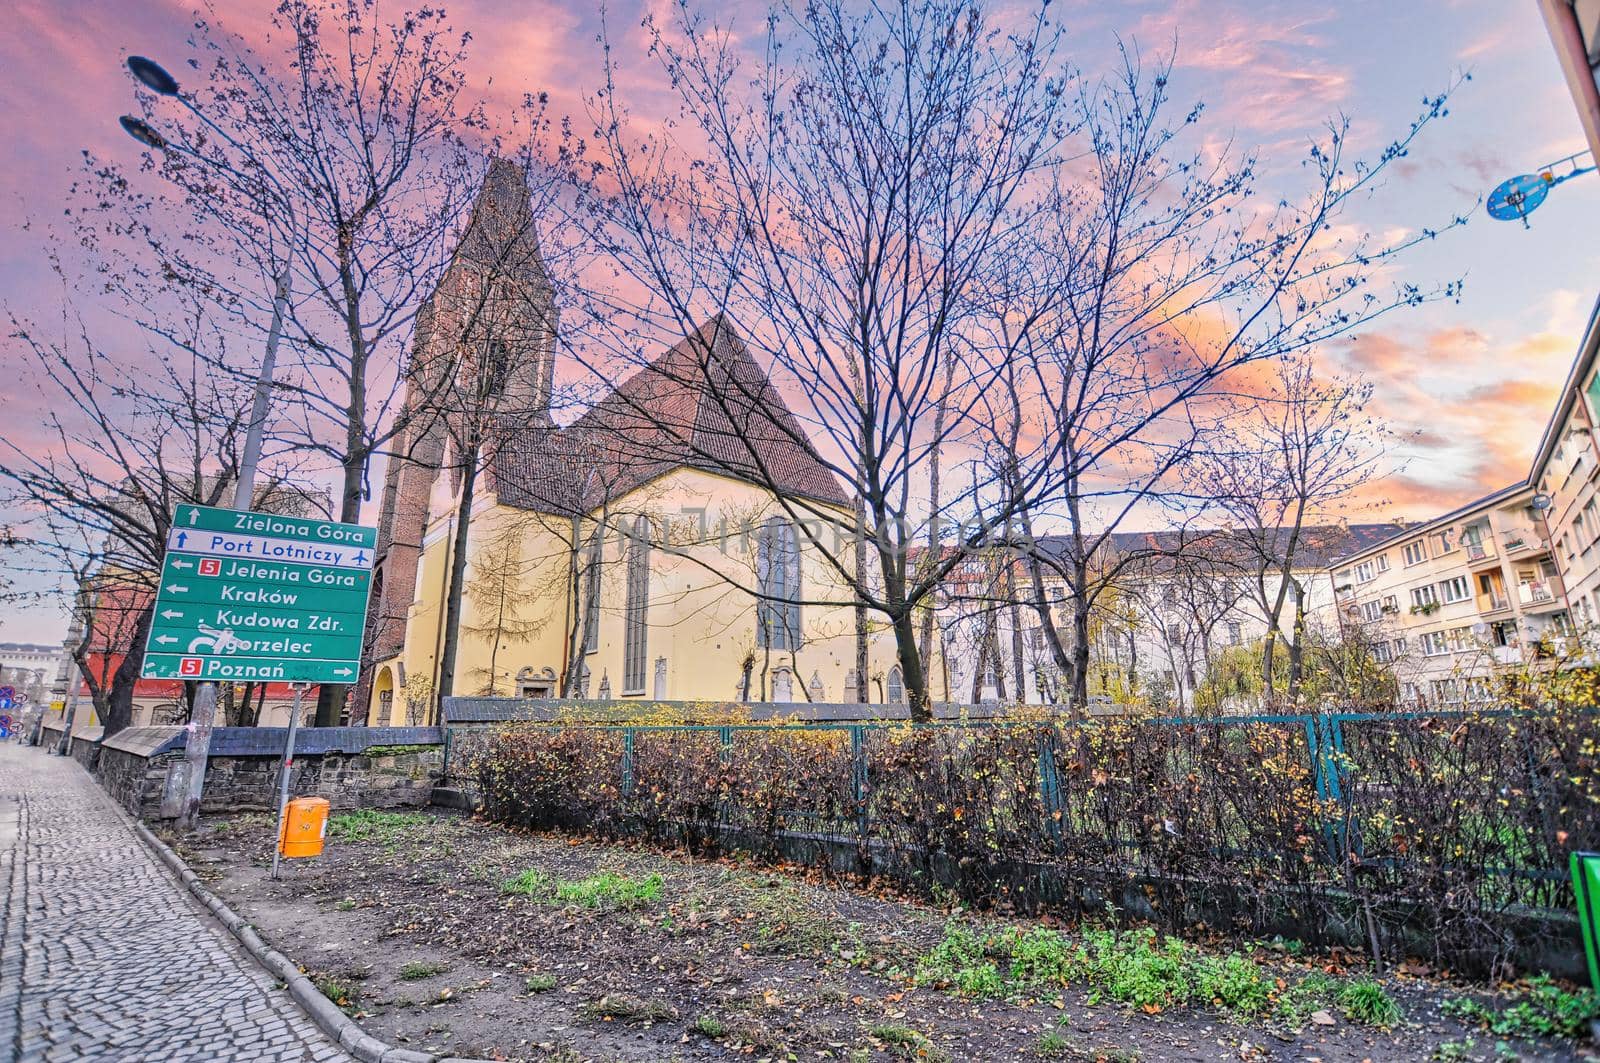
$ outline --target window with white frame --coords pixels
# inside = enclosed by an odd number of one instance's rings
[[[1420,636],[1420,644],[1423,655],[1427,657],[1434,657],[1443,655],[1449,652],[1447,637],[1443,631],[1426,632]]]
[[[1242,641],[1242,624],[1238,621],[1229,621],[1227,625],[1228,638],[1230,645],[1239,645]]]
[[[1469,583],[1465,575],[1450,578],[1439,585],[1442,592],[1443,602],[1448,603],[1454,603],[1467,600],[1471,595]]]
[[[1379,573],[1388,572],[1390,565],[1386,552],[1378,555],[1373,559],[1376,569]]]
[[[1448,630],[1448,642],[1452,651],[1459,652],[1469,648],[1472,643],[1470,627],[1457,627]]]
[[[1392,614],[1399,612],[1398,600],[1395,595],[1387,595],[1382,598],[1381,607],[1383,612]]]
[[[1439,604],[1436,589],[1432,584],[1410,590],[1410,597],[1413,608],[1418,610]]]
[[[1366,583],[1372,581],[1376,576],[1376,569],[1374,563],[1369,560],[1358,563],[1355,567],[1355,578],[1357,583]]]
[[[1405,564],[1411,566],[1421,563],[1427,559],[1427,553],[1425,543],[1421,539],[1405,544],[1402,548],[1402,553]]]
[[[1490,700],[1491,694],[1490,680],[1486,677],[1479,676],[1465,678],[1465,688],[1466,700],[1474,702],[1482,702]]]
[[[1433,696],[1437,704],[1452,704],[1459,700],[1458,684],[1455,678],[1446,678],[1444,679],[1436,679],[1431,682]]]
[[[1392,644],[1394,654],[1397,658],[1406,654],[1408,646],[1406,637],[1402,636],[1394,639]]]
[[[1376,622],[1380,620],[1382,615],[1382,607],[1380,602],[1376,601],[1370,601],[1361,605],[1361,614],[1364,621],[1369,622]]]
[[[1440,556],[1452,552],[1456,549],[1453,532],[1450,528],[1434,533],[1431,537],[1434,556]]]
[[[1390,663],[1392,659],[1392,654],[1389,644],[1385,642],[1379,642],[1373,646],[1373,657],[1377,662],[1385,664]]]
[[[1402,702],[1410,705],[1414,705],[1418,703],[1420,696],[1420,692],[1418,687],[1415,683],[1409,682],[1405,682],[1401,684],[1401,698]]]

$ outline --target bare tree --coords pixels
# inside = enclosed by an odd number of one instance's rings
[[[1280,637],[1288,644],[1290,658],[1282,695],[1291,705],[1296,701],[1304,670],[1307,589],[1301,577],[1307,553],[1323,546],[1307,536],[1326,530],[1313,526],[1343,520],[1362,502],[1358,494],[1378,476],[1394,438],[1389,428],[1368,411],[1373,385],[1345,376],[1322,377],[1310,352],[1301,352],[1277,362],[1263,389],[1234,397],[1228,404],[1228,414],[1191,470],[1196,489],[1209,492],[1237,532],[1249,573],[1248,589],[1267,624],[1261,659],[1263,686],[1270,698],[1276,689],[1275,653]]]
[[[1066,71],[1057,54],[1059,30],[1039,11],[1011,32],[1000,31],[974,0],[904,0],[852,14],[840,0],[775,11],[753,70],[746,75],[730,34],[699,17],[684,0],[672,8],[669,27],[649,22],[653,49],[678,92],[687,136],[679,142],[670,127],[635,138],[608,63],[606,88],[591,106],[600,141],[584,207],[612,266],[645,292],[630,302],[622,289],[594,314],[618,324],[614,341],[587,361],[599,373],[630,357],[637,323],[692,336],[699,367],[689,386],[718,391],[736,426],[764,384],[718,375],[716,348],[735,332],[797,414],[696,458],[771,490],[796,525],[842,519],[836,510],[792,489],[772,466],[777,447],[812,448],[859,506],[847,546],[813,539],[853,599],[892,630],[912,716],[930,718],[928,678],[918,639],[917,610],[955,559],[951,555],[918,572],[908,558],[921,530],[922,477],[938,444],[952,445],[977,431],[975,398],[1006,352],[958,345],[977,309],[969,293],[1006,256],[1036,206],[1026,191],[1034,175],[1053,164],[1063,132],[1057,118]],[[980,544],[1009,505],[966,533]],[[857,542],[865,542],[870,566],[856,567]]]
[[[50,339],[36,326],[12,315],[10,341],[28,381],[37,391],[47,442],[26,447],[9,440],[0,443],[0,478],[8,504],[27,514],[37,555],[54,562],[62,578],[93,595],[93,622],[85,624],[86,640],[75,657],[108,735],[128,725],[152,616],[155,587],[175,506],[183,502],[215,506],[229,497],[238,474],[239,452],[249,413],[249,390],[193,351],[226,346],[224,338],[201,316],[163,330],[184,340],[177,350],[162,345],[120,356],[100,348],[69,307],[60,339]],[[113,674],[90,665],[96,659],[102,665],[120,654]],[[282,487],[268,482],[257,494],[269,497]]]
[[[1240,549],[1226,532],[1200,537],[1175,553],[1149,558],[1145,565],[1129,574],[1125,582],[1126,594],[1141,616],[1141,626],[1156,636],[1172,670],[1180,708],[1197,709],[1195,694],[1210,672],[1218,643],[1217,629],[1226,622],[1243,623],[1240,607],[1246,596],[1242,587],[1244,572],[1239,559]]]
[[[153,148],[142,167],[163,181],[157,186],[113,163],[91,157],[76,211],[84,244],[99,257],[106,285],[123,290],[128,306],[163,305],[175,290],[206,297],[230,315],[233,329],[253,342],[278,331],[289,355],[276,383],[280,400],[273,428],[280,448],[322,457],[339,480],[332,517],[358,522],[370,468],[409,421],[398,409],[402,371],[418,308],[449,260],[450,238],[479,181],[479,151],[462,141],[463,133],[486,128],[482,112],[463,95],[467,35],[456,35],[438,9],[419,9],[389,21],[374,0],[287,0],[274,8],[263,54],[208,13],[196,20],[189,66],[204,73],[198,88],[142,94],[137,134]],[[319,693],[318,724],[337,723],[339,689],[325,685]],[[217,363],[228,371],[253,375],[253,364]],[[410,416],[434,406],[415,394]]]
[[[507,527],[489,537],[477,547],[472,577],[467,583],[465,594],[474,606],[475,623],[461,625],[462,634],[489,644],[487,666],[474,672],[480,681],[476,693],[492,697],[501,695],[498,686],[501,650],[507,642],[531,639],[544,626],[545,618],[529,614],[535,600],[529,593],[528,566],[523,557],[521,528]]]
[[[1029,556],[1036,612],[1072,691],[1070,702],[1081,710],[1087,695],[1087,627],[1096,599],[1136,557],[1127,552],[1096,565],[1112,534],[1135,514],[1148,519],[1166,507],[1190,517],[1195,508],[1179,474],[1207,445],[1207,433],[1220,416],[1219,397],[1245,367],[1294,356],[1396,309],[1455,294],[1453,282],[1429,290],[1405,283],[1385,293],[1373,283],[1379,266],[1437,233],[1427,229],[1388,243],[1362,234],[1342,239],[1331,232],[1336,221],[1444,110],[1444,96],[1428,100],[1412,128],[1369,161],[1348,158],[1349,121],[1335,121],[1310,146],[1305,169],[1313,185],[1302,197],[1257,210],[1259,159],[1201,149],[1185,154],[1185,132],[1199,124],[1201,109],[1171,112],[1168,94],[1169,57],[1146,70],[1136,52],[1126,49],[1119,78],[1101,89],[1082,88],[1075,107],[1088,149],[1083,175],[1062,179],[1041,221],[1037,257],[1027,262],[1038,303],[1013,308],[1013,317],[1036,308],[1040,320],[1024,338],[997,404],[1011,403],[1031,427],[1021,435],[1054,439],[1059,446],[991,459],[1014,467],[1017,480],[1040,477],[1032,462],[1051,463],[1050,491],[1022,515],[1025,539],[1050,521],[1064,531]],[[1071,638],[1063,640],[1039,590],[1047,572],[1066,583]]]

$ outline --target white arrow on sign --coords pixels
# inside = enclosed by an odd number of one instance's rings
[[[176,610],[170,609],[163,610],[160,614],[164,619],[171,619],[182,618],[184,613]]]
[[[165,635],[159,635],[154,639],[157,643],[162,644],[175,643],[179,641],[177,638]]]
[[[190,589],[186,586],[173,584],[169,584],[165,588],[166,591],[170,593],[185,593]]]
[[[343,676],[348,676],[353,674],[352,670],[348,668],[334,669],[332,674]]]
[[[189,569],[194,567],[194,563],[180,558],[173,558],[171,564],[174,569]]]

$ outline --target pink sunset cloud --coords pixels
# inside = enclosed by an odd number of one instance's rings
[[[1421,101],[1470,65],[1473,77],[1451,101],[1451,113],[1341,234],[1414,232],[1467,210],[1497,181],[1574,149],[1582,140],[1542,26],[1534,13],[1438,0],[1355,10],[1298,0],[1270,5],[1239,0],[1132,0],[1125,4],[1057,3],[1050,12],[1066,26],[1070,59],[1092,79],[1112,69],[1119,36],[1152,55],[1177,47],[1174,105],[1206,101],[1203,135],[1212,148],[1263,146],[1263,202],[1301,186],[1303,149],[1331,114],[1349,114],[1361,154],[1368,154],[1408,127]],[[1331,368],[1363,374],[1377,385],[1374,406],[1407,441],[1404,470],[1378,488],[1401,516],[1422,517],[1521,475],[1584,324],[1600,265],[1592,219],[1600,217],[1600,177],[1564,184],[1526,229],[1473,215],[1471,224],[1383,270],[1383,284],[1467,280],[1462,298],[1386,318],[1373,330],[1321,352]],[[60,313],[62,294],[41,264],[84,149],[129,163],[137,155],[114,121],[133,104],[133,87],[119,64],[131,52],[178,62],[186,55],[192,5],[181,0],[122,5],[96,0],[21,0],[8,8],[8,32],[0,41],[0,116],[11,152],[0,192],[0,217],[9,237],[0,248],[0,297],[17,313],[45,320]],[[584,107],[602,85],[599,6],[555,0],[460,0],[450,6],[451,22],[474,35],[469,80],[497,116],[505,117],[526,92],[549,92],[554,114],[571,114],[580,137],[591,129]],[[621,98],[641,131],[661,129],[677,115],[678,103],[648,52],[644,16],[670,17],[668,0],[623,0],[606,15]],[[218,0],[217,20],[249,41],[263,38],[268,7],[243,0]],[[752,45],[762,30],[764,7],[707,2],[706,14]],[[28,437],[27,395],[13,399],[11,437]],[[10,370],[16,352],[0,348]]]

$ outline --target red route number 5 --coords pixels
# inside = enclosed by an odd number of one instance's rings
[[[187,676],[198,676],[202,674],[202,659],[194,657],[186,657],[181,659],[180,666],[180,675]]]
[[[198,566],[198,574],[204,576],[215,576],[220,574],[220,559],[200,559]]]

